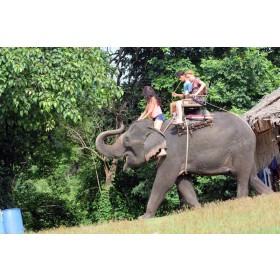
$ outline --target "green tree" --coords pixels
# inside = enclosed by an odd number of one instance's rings
[[[277,88],[280,84],[279,68],[273,65],[271,61],[267,59],[267,52],[266,52],[259,48],[232,48],[227,56],[219,59],[211,58],[202,60],[201,66],[205,80],[209,85],[209,89],[208,94],[210,102],[228,110],[243,112],[253,107],[263,95],[268,94]]]
[[[98,48],[0,48],[0,141],[1,145],[0,164],[2,200],[1,204],[5,206],[11,206],[12,200],[8,198],[13,189],[16,174],[30,166],[35,155],[41,155],[35,152],[38,143],[45,141],[45,149],[50,148],[49,138],[53,138],[55,128],[65,122],[71,125],[81,123],[83,118],[104,107],[111,107],[115,99],[121,98],[122,92],[114,80],[114,68],[110,65],[108,55]],[[56,159],[52,158],[49,164]]]

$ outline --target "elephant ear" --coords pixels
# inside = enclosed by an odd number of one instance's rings
[[[166,139],[163,133],[158,130],[151,127],[148,128],[152,130],[151,131],[146,138],[144,142],[145,160],[147,161],[153,156],[159,152],[161,148],[166,148]]]

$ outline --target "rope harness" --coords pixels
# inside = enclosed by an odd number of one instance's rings
[[[174,91],[175,93],[179,87],[180,86],[182,82],[180,80],[180,83],[179,83]],[[172,98],[173,100],[173,95]]]
[[[186,149],[186,156],[185,163],[185,167],[184,171],[186,175],[187,173],[187,167],[188,157],[189,143],[189,127],[187,124],[187,130],[186,128],[187,132],[186,130],[187,134]]]

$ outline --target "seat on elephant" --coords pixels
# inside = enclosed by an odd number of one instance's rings
[[[182,101],[183,113],[186,119],[187,118],[189,120],[199,120],[212,119],[212,117],[209,112],[206,108],[205,103],[206,105],[205,98],[206,97],[200,97],[200,96],[196,98],[191,98],[185,99]]]
[[[198,119],[190,120],[186,118],[185,119],[183,125],[177,125],[176,128],[177,126],[178,135],[180,136],[187,133],[188,131],[191,135],[195,130],[201,129],[208,126],[213,126],[213,120],[211,119],[205,119],[203,116],[203,119]]]
[[[203,99],[187,98],[182,100],[182,106],[186,108],[198,108],[204,106],[204,99],[202,100]]]
[[[191,134],[194,130],[200,129],[207,126],[212,125],[213,121],[212,120],[213,118],[210,113],[206,108],[205,104],[205,100],[203,97],[199,99],[198,98],[194,98],[184,99],[182,103],[183,111],[183,118],[184,120],[183,125],[177,125],[178,133],[179,135],[186,134],[188,130]]]

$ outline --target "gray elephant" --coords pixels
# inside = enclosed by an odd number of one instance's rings
[[[190,174],[204,175],[209,176],[222,174],[233,176],[237,179],[237,197],[243,197],[248,195],[248,183],[259,194],[267,194],[273,192],[257,176],[254,158],[256,146],[256,137],[250,126],[242,119],[235,114],[224,112],[214,112],[213,125],[204,127],[194,131],[187,137],[187,135],[179,135],[177,129],[174,125],[168,126],[170,121],[165,121],[162,128],[164,133],[158,131],[153,128],[153,122],[150,120],[143,120],[132,123],[126,133],[124,126],[116,130],[105,131],[97,136],[96,141],[96,146],[99,152],[108,157],[126,157],[124,169],[129,167],[134,168],[138,167],[157,154],[161,148],[167,148],[167,155],[160,159],[157,166],[157,173],[155,178],[145,214],[140,217],[145,218],[154,217],[166,194],[172,187],[175,182],[180,196],[190,207],[200,207],[195,191],[190,178]],[[105,144],[104,141],[108,136],[121,134],[112,145]],[[188,137],[188,149],[186,149],[187,145],[187,139]],[[186,164],[186,151],[188,154]]]

